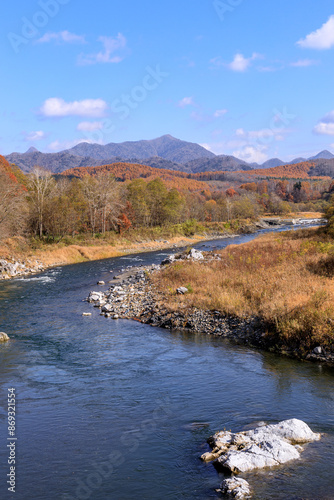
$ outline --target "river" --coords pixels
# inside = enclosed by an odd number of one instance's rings
[[[109,281],[114,273],[130,265],[159,263],[168,252],[163,251],[54,268],[39,275],[0,283],[0,330],[9,334],[11,341],[0,346],[0,498],[22,500],[130,500],[139,498],[143,500],[214,499],[223,475],[217,473],[212,464],[203,464],[198,457],[209,449],[206,440],[213,433],[224,428],[239,431],[259,421],[271,423],[294,417],[304,420],[315,431],[325,433],[321,441],[307,445],[301,460],[275,469],[244,475],[253,489],[253,500],[310,500],[334,498],[333,466],[334,462],[334,371],[326,366],[293,360],[235,345],[227,340],[199,334],[188,334],[161,329],[126,320],[111,320],[99,315],[99,310],[83,301],[99,280]],[[16,466],[16,494],[8,492],[8,473],[7,388],[15,388],[17,402],[15,454]],[[252,239],[252,235],[201,243],[195,246],[203,249],[218,248]],[[92,317],[83,317],[82,312],[92,312]]]

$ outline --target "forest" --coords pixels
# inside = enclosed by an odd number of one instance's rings
[[[323,212],[327,209],[334,190],[334,181],[329,177],[308,177],[305,165],[281,167],[264,171],[240,172],[208,172],[196,174],[164,170],[137,164],[117,163],[105,166],[73,169],[57,175],[37,166],[25,175],[15,164],[9,164],[5,158],[0,157],[0,239],[18,235],[50,242],[59,242],[69,237],[79,237],[86,234],[99,238],[109,232],[123,234],[133,229],[182,224],[189,228],[189,221],[197,221],[201,223],[222,222],[229,224],[242,219],[257,219],[263,214],[286,215],[292,212],[305,211]]]

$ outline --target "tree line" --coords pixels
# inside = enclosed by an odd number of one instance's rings
[[[0,238],[21,234],[54,241],[61,241],[66,235],[91,234],[104,234],[110,231],[123,233],[131,228],[160,226],[183,223],[192,219],[202,222],[229,222],[237,219],[256,218],[264,213],[285,214],[294,209],[296,203],[307,209],[326,207],[325,195],[329,196],[333,187],[328,181],[313,183],[302,181],[297,182],[276,180],[245,183],[238,186],[224,188],[206,183],[207,189],[191,191],[182,185],[178,188],[172,187],[159,177],[146,179],[140,178],[120,182],[108,171],[99,172],[95,175],[86,174],[80,178],[63,176],[55,176],[50,172],[36,166],[29,174],[24,175],[17,169],[0,168]]]

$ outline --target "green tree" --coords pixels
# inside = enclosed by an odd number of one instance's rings
[[[131,206],[133,214],[133,218],[132,223],[136,226],[148,226],[151,221],[151,215],[149,206],[148,201],[147,183],[142,179],[136,179],[130,183],[127,187],[127,198]]]

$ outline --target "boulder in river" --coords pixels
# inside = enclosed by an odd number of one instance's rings
[[[0,342],[5,342],[10,340],[8,335],[6,333],[2,332],[0,332]]]
[[[102,300],[104,296],[102,292],[97,292],[93,291],[89,293],[88,302],[95,302],[100,301]]]
[[[271,467],[286,463],[294,459],[298,459],[302,450],[299,444],[309,442],[320,439],[321,435],[313,432],[305,422],[297,419],[290,419],[279,423],[275,425],[270,425],[262,426],[252,430],[243,432],[235,433],[228,431],[222,431],[217,433],[208,440],[213,449],[212,458],[215,459],[217,464],[235,473],[245,472],[266,467]],[[210,460],[209,454],[205,453],[201,458],[206,461]]]
[[[244,479],[235,477],[230,478],[226,479],[222,482],[220,491],[224,494],[228,494],[238,500],[241,500],[251,498],[250,491],[249,483]]]

